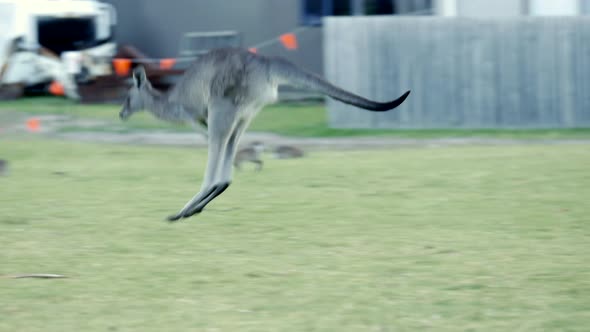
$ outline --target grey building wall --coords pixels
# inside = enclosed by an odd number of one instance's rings
[[[171,57],[178,56],[180,40],[183,33],[195,31],[203,32],[207,31],[236,30],[242,33],[244,48],[253,45],[292,30],[300,25],[300,0],[224,0],[220,1],[202,0],[175,0],[171,1],[155,0],[106,0],[114,5],[118,12],[117,41],[122,44],[132,44],[150,56],[157,57]],[[322,72],[322,36],[320,28],[311,28],[298,34],[299,50],[287,51],[279,44],[264,48],[259,52],[270,55],[281,55],[308,69],[318,73]]]
[[[548,18],[437,18],[380,17],[376,18],[357,17],[353,18],[328,18],[324,24],[326,77],[330,80],[351,91],[372,99],[383,101],[391,100],[410,88],[412,93],[406,102],[394,111],[382,113],[367,112],[332,100],[328,101],[330,124],[335,127],[352,128],[533,128],[590,127],[590,45],[590,17]]]

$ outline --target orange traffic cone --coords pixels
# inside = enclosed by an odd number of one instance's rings
[[[120,76],[126,76],[128,75],[131,68],[131,61],[130,59],[116,58],[117,59],[113,59],[113,63],[115,70],[116,74]]]
[[[38,132],[40,129],[40,120],[37,118],[30,118],[32,119],[28,119],[26,123],[27,129],[31,132]]]
[[[61,96],[65,95],[64,87],[59,82],[55,81],[53,81],[50,85],[48,91],[52,94],[57,96]]]
[[[160,68],[164,70],[166,70],[170,69],[175,65],[176,61],[176,59],[171,58],[167,58],[165,59],[161,59],[160,62]]]

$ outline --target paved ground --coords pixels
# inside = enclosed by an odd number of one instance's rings
[[[244,144],[254,141],[261,141],[269,145],[293,145],[305,148],[342,149],[354,149],[396,147],[431,147],[455,145],[503,145],[526,144],[590,144],[590,140],[518,140],[475,138],[400,139],[396,138],[371,138],[367,137],[359,138],[294,138],[265,133],[246,133],[243,140]],[[160,132],[130,133],[122,134],[85,132],[87,133],[63,133],[52,135],[60,138],[81,141],[138,144],[193,146],[206,146],[206,141],[201,135],[190,133],[168,133]]]
[[[161,145],[192,146],[206,147],[206,139],[198,133],[175,133],[160,131],[154,131],[123,133],[115,133],[95,131],[84,131],[84,127],[90,129],[94,126],[105,125],[100,120],[76,119],[67,116],[53,115],[37,116],[43,124],[40,131],[35,133],[29,133],[26,126],[26,116],[5,112],[0,112],[0,136],[12,134],[29,134],[76,141]],[[247,132],[243,140],[244,144],[257,140],[265,143],[270,146],[283,145],[293,145],[309,149],[356,149],[379,148],[412,147],[427,147],[471,145],[504,145],[527,144],[590,144],[590,140],[586,139],[576,140],[526,140],[482,138],[447,138],[425,139],[407,139],[380,137],[309,138],[301,138],[287,137],[266,133]],[[59,127],[70,127],[74,126],[81,128],[81,132],[60,132]]]

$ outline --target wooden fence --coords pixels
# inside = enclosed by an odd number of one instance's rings
[[[328,101],[330,126],[342,128],[537,128],[590,127],[590,18],[579,17],[561,18],[544,18],[536,17],[483,19],[428,17],[330,17],[324,21],[324,59],[325,75],[331,82],[368,98],[384,101],[395,98],[409,88],[413,93],[399,109],[384,113],[373,113],[357,109],[332,100]]]

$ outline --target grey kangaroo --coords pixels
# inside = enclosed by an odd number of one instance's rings
[[[208,158],[204,178],[199,191],[179,212],[168,217],[169,222],[199,214],[210,202],[225,191],[232,181],[232,166],[238,144],[242,135],[254,117],[263,107],[276,101],[278,86],[283,84],[315,90],[342,102],[371,111],[380,112],[391,110],[403,103],[411,91],[405,92],[401,97],[389,102],[375,102],[349,92],[331,84],[317,75],[302,69],[281,57],[269,57],[252,53],[245,49],[215,49],[197,58],[173,87],[165,93],[156,90],[151,85],[142,66],[135,67],[132,77],[133,84],[129,91],[120,114],[121,120],[127,120],[135,111],[148,110],[156,117],[167,121],[196,123],[206,128],[208,135]]]
[[[8,161],[4,160],[5,159],[0,159],[0,176],[8,175]]]
[[[241,164],[245,162],[251,162],[256,164],[256,170],[258,171],[262,170],[263,162],[261,156],[264,150],[264,143],[257,141],[253,142],[248,146],[238,150],[235,156],[234,161],[234,165],[237,170],[241,170]]]
[[[304,156],[304,152],[302,149],[292,146],[284,145],[280,145],[275,148],[274,153],[274,157],[278,159],[285,159],[300,158]]]

